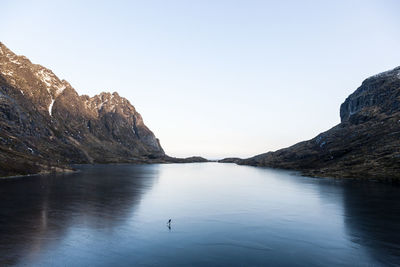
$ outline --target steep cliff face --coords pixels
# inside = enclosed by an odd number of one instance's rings
[[[128,162],[145,161],[164,157],[165,154],[158,140],[150,130],[145,125],[141,116],[130,103],[127,99],[121,97],[116,93],[102,93],[93,97],[78,95],[68,82],[61,80],[50,70],[39,65],[33,64],[25,57],[16,55],[0,42],[0,176],[7,175],[33,173],[65,166],[70,163],[111,162]]]
[[[384,118],[400,111],[399,91],[400,81],[400,67],[395,68],[395,69],[381,73],[366,79],[358,89],[346,99],[340,108],[340,112],[341,122],[349,122],[355,124],[361,123],[373,119]]]
[[[371,77],[365,80],[359,88],[347,98],[340,108],[341,123],[329,130],[320,134],[314,138],[274,152],[270,152],[247,159],[239,161],[239,164],[301,170],[305,175],[320,176],[366,178],[389,179],[400,179],[400,67]]]

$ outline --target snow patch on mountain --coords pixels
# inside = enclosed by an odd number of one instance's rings
[[[50,117],[51,115],[52,117],[52,108],[55,101],[53,98],[50,104],[48,109]]]
[[[50,93],[52,88],[55,88],[55,96],[57,96],[63,92],[66,88],[66,85],[59,81],[55,75],[50,71],[46,69],[40,69],[37,73],[36,71],[36,76],[45,84],[49,93]]]
[[[6,56],[10,62],[15,63],[13,64],[21,65],[21,62],[19,62],[17,56],[9,53],[6,53]],[[4,54],[3,52],[2,54]]]
[[[45,83],[48,88],[49,91],[51,84],[52,86],[52,79],[49,73],[47,72],[43,69],[42,69],[36,73],[36,74],[43,83]]]
[[[13,75],[13,71],[11,70],[6,71],[8,70],[4,71],[2,71],[0,72],[4,75],[11,76]]]
[[[396,67],[396,68],[383,72],[379,73],[368,78],[367,80],[373,78],[382,78],[387,77],[393,75],[393,72],[397,72],[396,75],[396,77],[400,79],[400,67]]]

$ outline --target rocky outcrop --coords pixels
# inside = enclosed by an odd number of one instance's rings
[[[165,158],[164,156],[165,163],[199,163],[210,162],[212,161],[199,156],[195,156],[184,158],[179,158],[166,156]]]
[[[341,123],[329,130],[320,134],[314,138],[274,152],[270,152],[239,161],[240,164],[299,170],[306,175],[317,176],[364,178],[372,178],[390,180],[400,180],[400,66],[392,70],[373,76],[365,80],[359,88],[347,98],[340,108]]]
[[[238,163],[243,160],[241,158],[233,157],[228,157],[230,158],[225,158],[217,161],[220,163]]]
[[[362,123],[371,119],[375,119],[384,118],[400,111],[399,91],[400,73],[400,67],[395,68],[395,69],[381,73],[366,79],[358,89],[346,99],[340,108],[341,123],[348,122],[355,124]]]
[[[126,98],[121,97],[116,93],[102,93],[93,97],[79,95],[66,80],[61,80],[50,70],[42,66],[31,63],[28,59],[22,56],[17,56],[0,42],[0,176],[25,174],[56,170],[67,168],[67,164],[76,163],[142,162],[164,161],[165,154],[158,139],[154,135],[151,130],[146,127],[141,116]]]

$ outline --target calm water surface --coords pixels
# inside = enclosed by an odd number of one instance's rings
[[[79,166],[81,172],[72,174],[6,179],[0,180],[0,265],[43,266],[257,266],[400,266],[400,187],[375,183],[306,178],[286,171],[215,163],[194,164],[148,165],[107,165]],[[171,230],[165,223],[172,217]]]

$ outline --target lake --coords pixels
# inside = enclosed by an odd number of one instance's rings
[[[215,163],[197,163],[193,164],[115,165],[80,165],[76,173],[13,178],[0,180],[0,265],[37,266],[281,266],[374,266],[400,265],[400,187],[395,185],[347,180],[307,178],[290,171]],[[171,227],[166,226],[168,219],[172,219]]]

